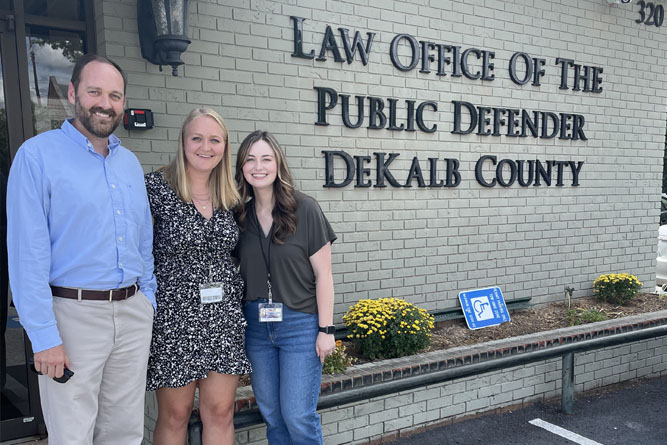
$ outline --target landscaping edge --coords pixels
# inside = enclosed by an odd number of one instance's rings
[[[326,444],[363,443],[379,442],[424,429],[430,425],[450,422],[463,417],[520,406],[538,401],[560,397],[561,379],[561,358],[555,358],[457,379],[320,410]],[[373,385],[386,385],[392,382],[442,370],[465,366],[520,354],[527,354],[565,344],[620,334],[667,324],[667,310],[492,341],[468,346],[433,351],[401,358],[371,362],[350,367],[344,374],[323,377],[320,402],[334,394],[344,400],[346,392]],[[667,336],[655,338],[575,354],[575,391],[579,392],[637,378],[667,375]],[[235,443],[257,445],[266,443],[263,423],[237,429]],[[240,416],[257,410],[251,387],[247,386],[237,389],[235,410]],[[146,402],[144,444],[150,444],[157,411],[154,393],[147,393]]]

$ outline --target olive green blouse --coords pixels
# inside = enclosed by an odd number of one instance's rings
[[[281,302],[293,310],[313,314],[317,314],[316,287],[315,276],[309,258],[329,242],[333,243],[337,237],[317,202],[312,197],[296,191],[297,208],[296,213],[297,218],[296,231],[281,244],[270,243],[270,261],[273,302]],[[241,274],[245,282],[245,301],[268,298],[267,271],[265,258],[268,256],[270,239],[258,228],[254,210],[254,199],[246,204],[247,214],[246,229],[242,231],[235,253],[239,261]],[[261,239],[264,255],[260,245]]]

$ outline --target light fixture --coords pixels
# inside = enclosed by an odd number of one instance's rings
[[[184,64],[180,57],[191,42],[187,37],[187,13],[188,0],[137,0],[137,20],[142,57],[155,65],[159,65],[162,71],[162,65],[172,65],[172,76],[178,76],[178,66]]]

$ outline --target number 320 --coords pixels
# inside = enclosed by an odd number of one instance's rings
[[[640,12],[639,10],[640,18],[634,21],[637,23],[644,23],[647,25],[654,25],[658,27],[662,26],[664,18],[664,7],[660,4],[655,4],[651,2],[645,2],[641,0],[638,3],[640,7]]]

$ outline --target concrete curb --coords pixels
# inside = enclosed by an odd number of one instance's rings
[[[320,395],[322,401],[328,395],[342,392],[364,386],[375,385],[449,368],[487,361],[518,354],[528,354],[535,351],[584,340],[614,335],[667,324],[667,310],[663,310],[594,323],[497,340],[472,345],[428,352],[411,356],[366,363],[350,367],[344,374],[323,376],[322,388]],[[237,389],[235,412],[239,414],[257,409],[251,386]]]

